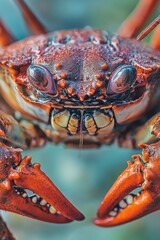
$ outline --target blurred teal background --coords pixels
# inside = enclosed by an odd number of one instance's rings
[[[96,211],[98,206],[105,194],[117,177],[123,170],[127,166],[127,162],[133,153],[140,152],[126,149],[121,149],[116,146],[105,146],[99,149],[85,150],[78,150],[68,149],[61,145],[56,146],[49,144],[41,149],[37,149],[30,151],[25,151],[24,154],[32,154],[34,162],[41,162],[42,168],[60,189],[77,208],[85,214],[86,218],[83,222],[76,222],[65,225],[60,225],[41,222],[9,213],[3,213],[4,218],[9,224],[10,228],[18,240],[53,240],[108,240],[136,240],[141,240],[160,239],[160,213],[156,212],[146,217],[131,223],[117,227],[111,228],[103,228],[97,227],[92,224],[92,220],[96,215]],[[134,8],[138,1],[136,0],[82,0],[78,1],[70,0],[25,0],[28,4],[50,31],[61,29],[82,28],[86,26],[90,26],[96,28],[109,30],[115,32],[123,21]],[[27,29],[20,12],[13,0],[0,0],[0,16],[5,22],[17,39],[22,39],[30,35]],[[158,13],[158,8],[155,17]]]

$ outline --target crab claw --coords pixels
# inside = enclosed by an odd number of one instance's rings
[[[134,162],[129,161],[126,169],[118,178],[109,191],[106,195],[101,203],[97,213],[97,218],[93,220],[95,224],[100,226],[107,227],[123,224],[134,220],[144,216],[159,209],[160,209],[160,142],[158,142],[150,145],[142,144],[139,146],[143,148],[142,156],[138,155],[132,155]],[[141,186],[141,190],[136,194],[132,193],[132,191]]]
[[[40,164],[36,163],[31,165],[31,157],[27,156],[22,159],[21,156],[21,149],[1,148],[0,155],[0,171],[2,170],[3,174],[0,180],[0,209],[6,210],[37,219],[43,221],[57,223],[63,223],[70,222],[74,220],[83,220],[84,216],[71,204],[52,182],[40,169]],[[33,191],[34,195],[28,196],[27,190]]]

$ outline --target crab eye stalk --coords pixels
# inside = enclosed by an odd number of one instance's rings
[[[27,70],[27,75],[30,82],[32,86],[36,88],[37,90],[50,95],[56,95],[57,91],[55,83],[53,78],[52,75],[48,69],[41,65],[30,65]]]
[[[136,70],[134,66],[128,65],[122,65],[124,66],[119,66],[113,73],[109,82],[107,89],[107,94],[117,94],[121,93],[125,91],[130,87],[133,85],[136,80]]]

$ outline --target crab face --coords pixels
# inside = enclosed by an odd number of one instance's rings
[[[110,143],[115,137],[121,126],[128,124],[139,118],[149,107],[150,102],[157,96],[156,89],[158,82],[152,82],[153,78],[158,78],[159,72],[158,58],[155,53],[154,64],[151,65],[151,54],[149,49],[135,41],[126,41],[118,36],[110,35],[104,32],[89,30],[81,30],[77,31],[56,32],[52,34],[35,38],[34,41],[34,55],[32,51],[33,38],[26,40],[26,46],[21,49],[24,53],[29,47],[33,59],[27,60],[28,54],[24,63],[17,61],[16,66],[12,67],[12,71],[8,72],[3,71],[3,80],[1,84],[4,94],[12,93],[14,96],[14,101],[9,103],[21,112],[31,117],[50,124],[53,130],[57,132],[61,135],[61,141],[74,145],[79,144],[79,139],[83,137],[83,144],[88,146],[91,145],[99,145],[99,142]],[[13,60],[12,46],[4,53],[1,61],[7,65],[12,64]],[[147,60],[141,65],[142,55]],[[9,63],[6,61],[7,55],[7,51],[10,56]],[[6,77],[9,83],[7,85]]]

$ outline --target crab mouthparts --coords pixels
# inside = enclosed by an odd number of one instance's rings
[[[55,223],[65,223],[70,222],[74,220],[83,220],[84,216],[74,207],[58,189],[46,175],[40,169],[40,164],[36,163],[31,165],[31,157],[25,156],[16,168],[11,168],[8,177],[0,187],[0,191],[2,192],[2,199],[0,196],[0,209],[9,211],[33,218],[43,221]],[[35,194],[29,197],[28,190],[33,192]]]

